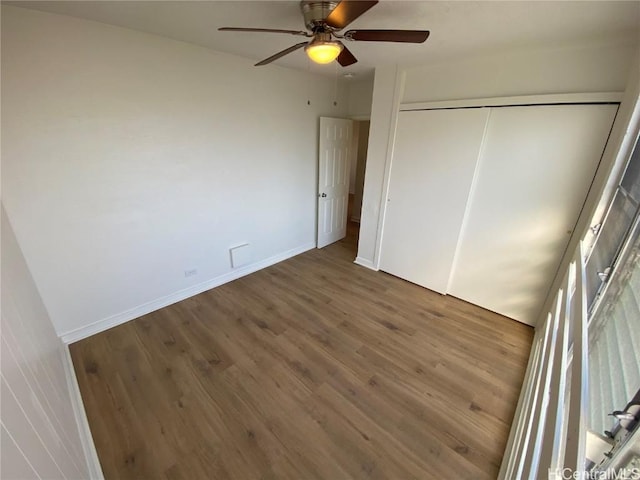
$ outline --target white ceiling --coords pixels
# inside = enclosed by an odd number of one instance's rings
[[[360,62],[344,69],[338,67],[341,73],[351,72],[358,76],[366,76],[378,65],[393,63],[418,65],[521,48],[544,48],[590,44],[637,42],[640,37],[640,0],[632,1],[409,1],[383,0],[346,28],[429,29],[432,36],[421,45],[362,42],[351,42],[347,45]],[[32,1],[2,2],[24,7],[83,18],[164,36],[247,58],[254,63],[305,39],[284,34],[218,32],[216,28],[224,26],[239,26],[304,30],[304,25],[297,1],[135,1]],[[276,65],[334,75],[336,65],[310,66],[302,49],[276,61]]]

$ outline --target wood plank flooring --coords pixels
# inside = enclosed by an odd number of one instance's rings
[[[493,479],[497,475],[529,354],[533,329],[451,297],[444,297],[381,272],[374,272],[353,264],[356,240],[354,235],[321,250],[315,250],[71,345],[71,352],[99,458],[106,478],[167,479],[450,479]]]

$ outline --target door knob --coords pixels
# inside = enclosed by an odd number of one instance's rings
[[[322,193],[322,194],[318,195],[323,198],[327,197],[326,193]]]

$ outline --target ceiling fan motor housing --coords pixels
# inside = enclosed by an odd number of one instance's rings
[[[301,0],[300,7],[304,18],[305,26],[314,33],[325,32],[328,28],[325,22],[325,20],[334,8],[338,5],[339,1],[325,1]]]

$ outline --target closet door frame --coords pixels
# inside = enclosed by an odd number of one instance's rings
[[[430,102],[408,103],[399,103],[399,111],[463,108],[484,107],[516,106],[570,104],[613,103],[620,103],[623,98],[623,93],[617,92],[606,92],[600,93],[557,94],[543,95],[519,96],[486,98]]]
[[[513,106],[600,103],[621,103],[624,95],[622,92],[597,92],[599,93],[549,94],[545,95],[515,96],[441,101],[433,102],[401,103],[397,94],[394,102],[397,106],[393,113],[395,117],[390,126],[389,139],[390,139],[382,185],[381,207],[378,214],[378,233],[375,244],[375,263],[368,267],[378,271],[380,265],[380,254],[382,246],[382,238],[384,234],[384,222],[386,213],[390,182],[392,160],[397,126],[397,114],[402,111],[461,108]],[[593,192],[593,186],[599,186],[598,178],[608,166],[601,163],[600,167],[596,173],[596,177],[587,197],[583,211],[576,224],[578,227],[585,222],[589,222],[590,218],[585,220],[582,215],[589,215],[591,211],[587,207]],[[571,251],[576,241],[577,233],[581,228],[576,228],[571,237],[567,251]],[[570,260],[565,253],[560,263],[560,267]],[[557,278],[551,284],[555,286]],[[613,132],[616,126],[614,120]],[[611,148],[607,142],[607,149]]]
[[[457,262],[452,271],[447,293],[532,326],[536,323],[557,274],[596,175],[619,105],[615,103],[537,105],[498,107],[492,108],[478,169],[457,248]]]

